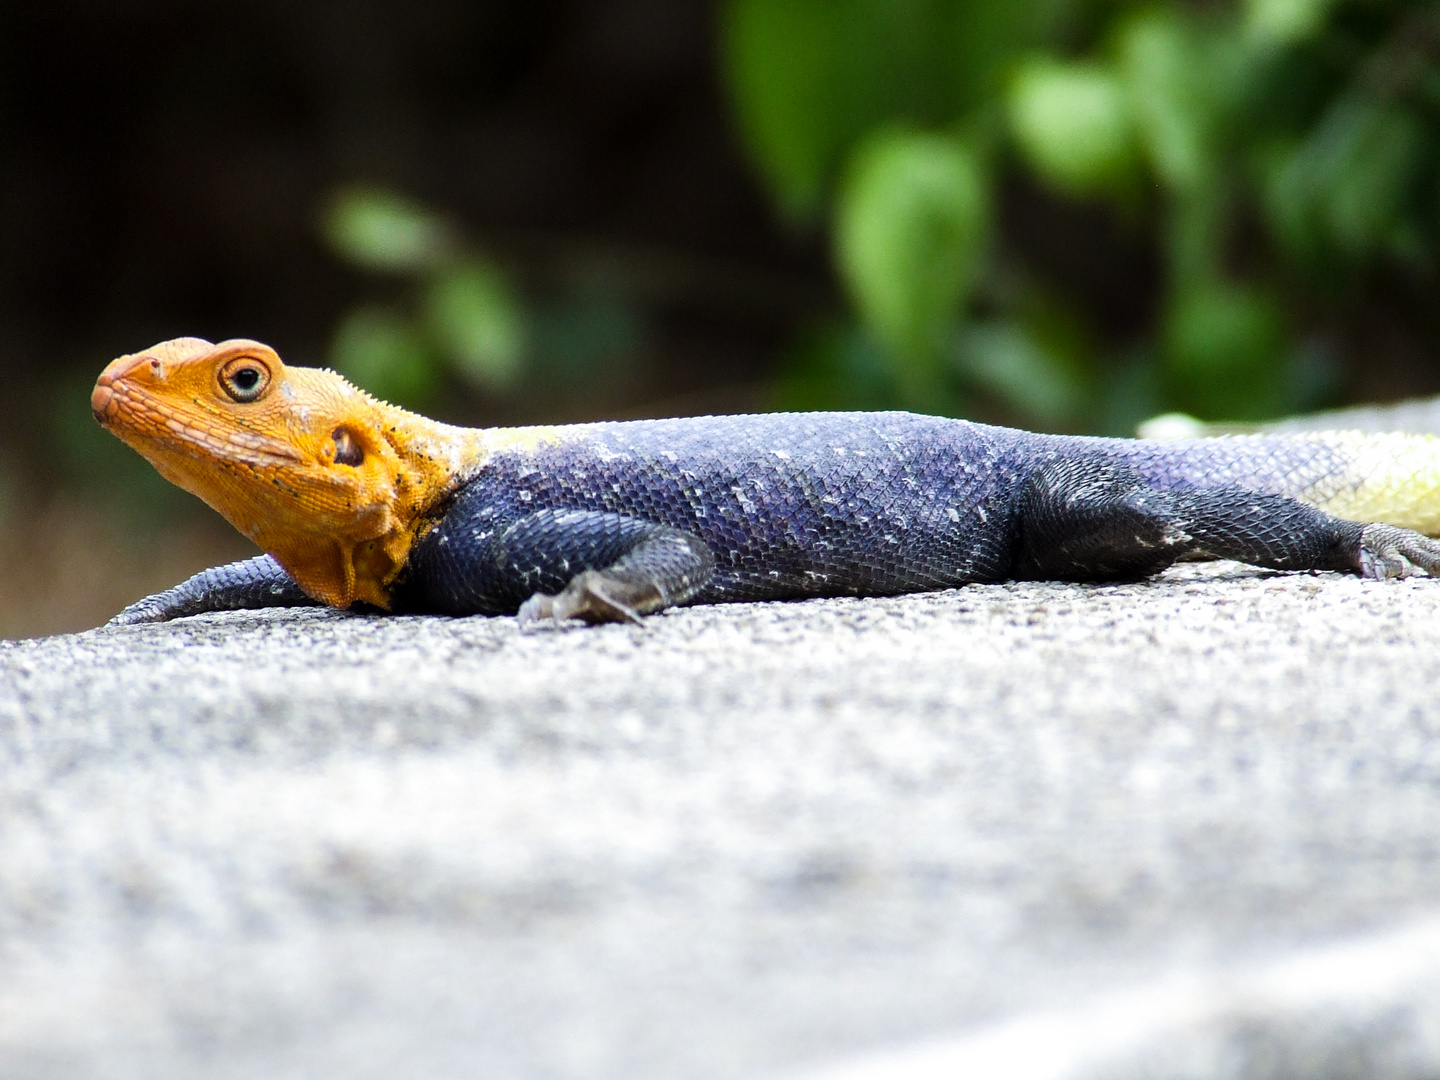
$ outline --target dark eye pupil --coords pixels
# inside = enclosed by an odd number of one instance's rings
[[[259,383],[260,373],[255,368],[243,368],[232,375],[232,381],[236,388],[242,391],[250,391]]]

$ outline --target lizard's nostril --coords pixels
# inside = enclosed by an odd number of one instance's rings
[[[125,356],[112,361],[104,370],[99,377],[97,384],[110,385],[117,381],[123,380],[130,376],[150,358],[133,356]]]

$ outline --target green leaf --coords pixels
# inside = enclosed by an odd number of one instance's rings
[[[332,342],[330,362],[334,368],[361,388],[384,400],[411,407],[421,407],[433,397],[438,379],[438,373],[423,336],[412,321],[386,308],[367,306],[351,312],[341,323]]]
[[[1285,329],[1283,316],[1276,302],[1262,291],[1213,281],[1186,286],[1171,304],[1164,329],[1167,372],[1177,406],[1208,421],[1261,419],[1277,415],[1285,408]]]
[[[1311,233],[1351,257],[1369,255],[1397,237],[1426,140],[1421,124],[1409,111],[1366,97],[1354,96],[1341,99],[1274,176],[1270,193],[1273,218],[1293,245],[1303,250]]]
[[[1051,185],[1074,193],[1087,194],[1115,187],[1131,173],[1137,157],[1127,99],[1121,83],[1109,69],[1092,63],[1064,63],[1038,56],[1020,66],[1009,89],[1008,108],[1011,130],[1028,163]]]
[[[958,4],[951,0],[834,0],[833,6],[839,17],[840,101],[845,119],[841,132],[847,145],[879,124],[929,126],[952,122],[975,103],[956,101],[955,70],[963,62],[953,35],[956,8],[969,8],[976,0]]]
[[[1244,7],[1245,28],[1248,34],[1260,41],[1286,45],[1291,45],[1311,39],[1323,27],[1335,0],[1245,0]]]
[[[934,134],[891,132],[875,136],[857,149],[847,172],[837,211],[836,239],[839,268],[867,324],[900,364],[901,380],[924,377],[924,368],[932,365],[978,269],[989,227],[989,207],[984,178],[972,153],[958,139]]]
[[[474,260],[448,268],[429,280],[424,295],[424,311],[430,331],[459,374],[474,386],[494,394],[511,389],[522,373],[526,348],[527,331],[523,310],[505,275],[497,268]]]
[[[1204,183],[1211,169],[1214,102],[1205,90],[1205,81],[1216,76],[1190,31],[1173,12],[1159,7],[1148,9],[1121,28],[1118,40],[1118,59],[1131,110],[1153,168],[1164,182],[1177,189],[1192,189]]]
[[[950,75],[960,116],[1003,97],[1004,84],[1017,56],[1043,46],[1056,37],[1075,4],[1068,0],[967,0],[952,4]]]
[[[436,265],[448,255],[452,244],[443,219],[397,193],[373,188],[351,188],[339,191],[329,202],[323,216],[324,235],[334,250],[345,259],[367,269],[397,272],[412,272]]]
[[[876,125],[908,121],[919,124],[945,123],[956,117],[954,72],[962,65],[954,44],[954,0],[730,0],[725,9],[721,51],[740,129],[750,151],[785,212],[798,220],[813,217],[823,205],[836,167],[846,149]]]
[[[723,61],[739,127],[751,153],[786,212],[795,217],[812,216],[820,206],[828,175],[841,141],[836,105],[838,33],[834,0],[732,0],[726,8],[722,32]]]

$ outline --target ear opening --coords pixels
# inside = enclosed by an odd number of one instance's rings
[[[360,466],[365,461],[365,451],[360,441],[354,433],[346,427],[342,426],[336,428],[332,433],[335,449],[334,460],[336,464],[354,467]]]

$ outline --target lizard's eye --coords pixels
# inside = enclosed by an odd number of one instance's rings
[[[221,386],[232,399],[240,403],[253,402],[262,395],[270,383],[270,374],[268,368],[258,360],[250,357],[239,357],[229,362],[222,368],[219,378]]]

